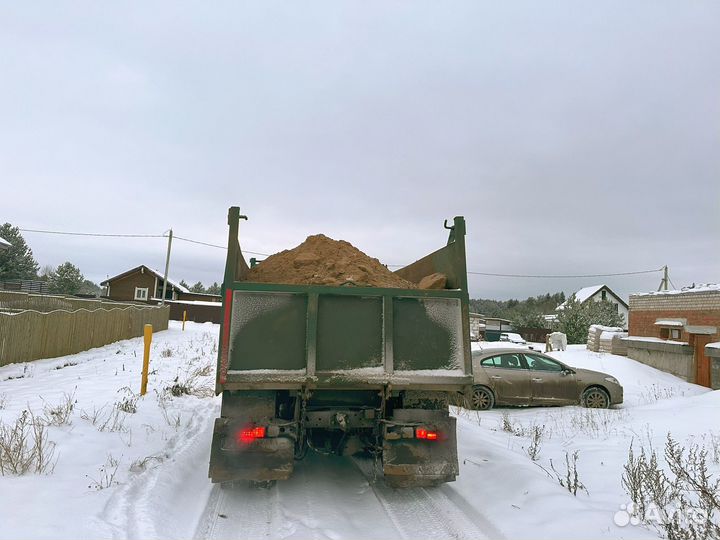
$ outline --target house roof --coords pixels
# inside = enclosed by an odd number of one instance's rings
[[[4,250],[10,248],[11,246],[11,244],[7,241],[4,238],[0,237],[0,250]]]
[[[599,292],[604,289],[608,291],[620,303],[626,308],[628,308],[628,304],[605,284],[602,284],[585,287],[574,293],[570,298],[574,296],[577,301],[582,304]],[[563,310],[570,299],[568,299],[557,307],[556,310]]]
[[[139,271],[143,268],[150,273],[162,280],[164,279],[164,275],[152,268],[145,265],[141,265],[105,280],[99,285],[106,286],[109,282],[117,280]],[[168,277],[167,284],[181,292],[187,293],[191,292],[187,288],[181,285],[177,282]]]
[[[641,296],[670,295],[690,293],[696,293],[720,291],[720,284],[716,283],[699,283],[701,284],[680,288],[682,289],[668,290],[654,291],[643,293],[635,293],[631,296]]]

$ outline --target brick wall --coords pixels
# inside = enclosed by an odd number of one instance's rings
[[[704,292],[690,292],[675,294],[641,295],[630,295],[629,332],[630,336],[660,337],[660,327],[655,325],[656,319],[679,318],[686,318],[688,325],[713,326],[720,328],[720,291],[708,291]],[[688,341],[689,335],[683,330],[679,341]],[[720,340],[720,332],[712,337],[714,341]]]

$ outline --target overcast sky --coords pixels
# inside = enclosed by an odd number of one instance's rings
[[[226,208],[237,204],[251,219],[241,224],[241,247],[267,254],[295,246],[315,232],[346,240],[387,264],[407,264],[445,244],[444,218],[466,216],[468,268],[473,271],[518,274],[580,274],[637,271],[668,265],[675,286],[720,280],[720,1],[522,2],[382,2],[154,2],[128,3],[10,2],[0,7],[0,220],[24,228],[87,232],[160,234],[172,227],[176,235],[218,244],[227,244]],[[24,233],[40,265],[74,262],[87,277],[97,282],[140,264],[164,268],[165,239],[97,239]],[[622,295],[658,288],[661,273],[640,276],[557,280],[470,277],[471,297],[508,299],[605,283]],[[222,279],[223,250],[174,242],[170,277],[208,284]]]

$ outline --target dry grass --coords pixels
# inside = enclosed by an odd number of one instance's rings
[[[42,419],[46,424],[56,426],[69,425],[71,422],[71,417],[76,403],[75,394],[75,389],[71,395],[64,392],[60,403],[56,405],[50,405],[44,402],[43,407],[43,414]]]
[[[23,411],[13,424],[6,424],[0,421],[0,475],[23,475],[31,472],[38,473],[51,473],[54,468],[55,443],[48,440],[47,431],[47,425],[43,418],[38,417],[28,408]]]
[[[99,474],[97,478],[87,475],[86,476],[89,481],[88,488],[99,490],[108,488],[117,483],[115,478],[119,465],[119,460],[114,458],[112,454],[108,454],[106,461],[99,469]]]

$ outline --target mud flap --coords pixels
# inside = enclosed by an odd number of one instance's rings
[[[392,421],[400,425],[419,425],[424,426],[440,434],[437,440],[418,439],[407,434],[413,432],[413,428],[402,428],[394,433],[404,432],[406,436],[399,436],[386,432],[383,443],[383,470],[386,482],[393,487],[431,486],[453,481],[459,473],[456,436],[456,420],[445,411],[413,409],[395,409]]]
[[[211,449],[209,476],[213,483],[228,482],[243,480],[257,481],[280,480],[288,479],[293,472],[295,443],[292,439],[285,437],[279,437],[259,439],[243,444],[237,444],[231,434],[232,430],[224,418],[215,419],[215,424]]]

